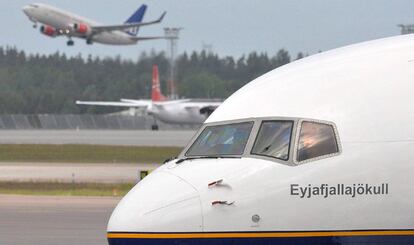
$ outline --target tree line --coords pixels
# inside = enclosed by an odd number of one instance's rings
[[[119,110],[119,108],[97,107],[80,107],[75,104],[75,100],[112,100],[117,101],[121,98],[137,99],[142,98],[150,98],[151,91],[152,65],[157,64],[159,69],[163,92],[167,90],[166,81],[168,77],[169,61],[164,52],[158,52],[142,53],[136,61],[121,59],[121,57],[104,58],[88,56],[84,58],[80,55],[73,57],[68,57],[63,53],[57,52],[51,55],[29,54],[15,48],[7,47],[0,47],[0,110],[1,114],[84,113],[104,113]],[[282,49],[272,56],[265,53],[258,53],[254,52],[236,59],[230,56],[220,57],[216,54],[204,52],[182,53],[176,60],[176,86],[180,97],[191,98],[225,98],[248,82],[264,73],[291,61],[291,56],[286,50]],[[299,53],[295,59],[302,58],[303,54]]]

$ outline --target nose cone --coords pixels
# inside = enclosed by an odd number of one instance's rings
[[[133,188],[120,202],[113,212],[108,223],[108,232],[156,232],[201,231],[202,225],[202,214],[199,194],[194,187],[182,179],[170,173],[160,171],[156,171],[148,176]]]
[[[27,5],[26,5],[22,7],[22,11],[27,15],[29,15],[30,9],[31,7]]]

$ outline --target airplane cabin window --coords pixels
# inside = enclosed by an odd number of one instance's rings
[[[331,154],[339,152],[339,150],[336,138],[334,129],[332,125],[320,123],[303,121],[302,124],[299,137],[299,142],[297,156],[297,161],[304,161],[309,159]]]
[[[289,156],[289,147],[291,138],[293,123],[292,121],[263,121],[259,130],[258,135],[255,142],[251,153],[256,155],[260,155],[272,157],[283,160],[288,160]]]
[[[209,126],[206,127],[186,153],[185,156],[211,156],[234,155],[242,155],[244,151],[246,145],[251,131],[252,130],[253,122],[243,122],[241,123],[227,124],[223,125]]]

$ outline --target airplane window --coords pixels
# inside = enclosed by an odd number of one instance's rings
[[[288,160],[289,156],[289,148],[291,137],[293,122],[289,121],[263,121],[261,126],[255,143],[252,150],[252,154],[268,156],[283,160]]]
[[[189,149],[185,155],[188,156],[210,156],[233,155],[242,155],[244,151],[246,145],[254,122],[244,122],[242,123],[229,124],[223,125],[211,126],[207,126]]]
[[[336,153],[339,151],[333,126],[331,125],[313,122],[306,122],[306,121],[302,123],[299,140],[297,159],[299,161],[303,161],[309,159],[314,158],[325,155]]]

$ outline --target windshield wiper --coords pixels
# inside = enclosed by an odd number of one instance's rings
[[[180,159],[176,161],[176,164],[179,164],[187,160],[202,159],[216,159],[220,157],[218,156],[199,156],[197,157],[188,157]]]
[[[192,157],[188,157],[180,159],[179,159],[174,163],[179,164],[183,162],[188,160],[203,159],[211,159],[228,158],[240,158],[242,157],[234,156],[223,156],[217,155],[219,156],[202,156]]]
[[[169,158],[165,160],[164,160],[163,164],[167,164],[166,163],[171,161],[177,159],[177,157],[171,157]]]

